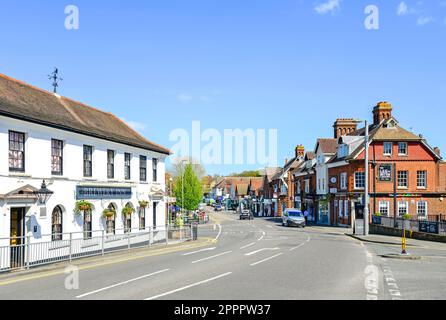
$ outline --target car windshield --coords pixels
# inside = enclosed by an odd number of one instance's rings
[[[290,217],[303,217],[303,213],[299,211],[290,211],[289,214]]]

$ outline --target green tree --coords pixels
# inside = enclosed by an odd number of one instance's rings
[[[196,210],[199,204],[202,200],[203,195],[202,190],[202,186],[200,181],[195,173],[192,164],[187,164],[184,169],[184,175],[182,171],[177,175],[174,188],[174,193],[177,200],[177,205],[182,208],[184,203],[184,209],[189,210]],[[184,199],[183,196],[183,183],[184,185]]]

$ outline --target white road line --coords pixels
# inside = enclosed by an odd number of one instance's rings
[[[306,244],[304,243],[303,243],[299,245],[290,249],[290,251],[293,251],[298,249],[304,246]]]
[[[267,227],[272,229],[273,227],[269,225],[267,225]]]
[[[278,254],[263,260],[257,262],[250,265],[251,266],[255,266],[261,263],[271,260],[280,256],[284,254],[282,253],[280,253]]]
[[[264,232],[262,232],[262,236],[256,241],[259,241],[260,243],[261,239],[262,241],[265,236],[267,234]]]
[[[276,251],[281,249],[279,248],[275,247],[277,248],[265,248],[261,249],[245,254],[245,256],[251,256],[264,251]]]
[[[222,227],[219,223],[218,225],[219,229],[219,232],[216,238],[214,239],[217,240],[218,240],[221,235],[222,231]]]
[[[183,254],[181,255],[183,256],[187,256],[203,252],[212,251],[216,249],[216,247],[212,247],[214,248],[208,248],[196,251]]]
[[[251,243],[247,245],[240,248],[240,250],[242,250],[250,247],[255,245],[257,243],[254,242],[252,243]]]
[[[132,279],[106,287],[90,292],[78,296],[75,298],[79,299],[98,293],[114,288],[120,286],[124,285],[140,280],[159,274],[169,271],[171,269],[165,269],[153,273],[136,278]]]
[[[182,291],[186,290],[190,288],[204,284],[227,276],[231,274],[232,274],[232,272],[228,272],[228,273],[223,274],[209,279],[192,284],[181,288],[177,289],[158,295],[145,299],[146,301],[153,300],[163,297]]]
[[[226,252],[225,252],[212,256],[198,260],[192,262],[192,264],[195,264],[200,262],[209,260],[215,258],[231,253],[232,253],[232,251],[228,251]]]

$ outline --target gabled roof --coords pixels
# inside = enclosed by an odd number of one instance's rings
[[[249,185],[245,183],[240,183],[236,185],[236,194],[240,196],[244,196],[248,194],[248,189]]]
[[[34,123],[76,133],[152,151],[168,155],[170,154],[170,150],[147,140],[131,128],[125,123],[117,117],[110,113],[99,110],[76,101],[49,92],[0,74],[0,116],[4,116]]]
[[[269,167],[265,169],[265,177],[268,183],[272,181],[275,176],[282,170],[280,167]]]
[[[317,140],[317,143],[315,149],[315,153],[317,153],[318,148],[320,148],[323,154],[328,154],[326,155],[335,154],[337,151],[338,142],[337,139],[331,139],[321,138]]]

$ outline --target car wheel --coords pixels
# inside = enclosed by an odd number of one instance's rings
[[[290,223],[291,222],[287,221],[287,227],[290,227]]]

